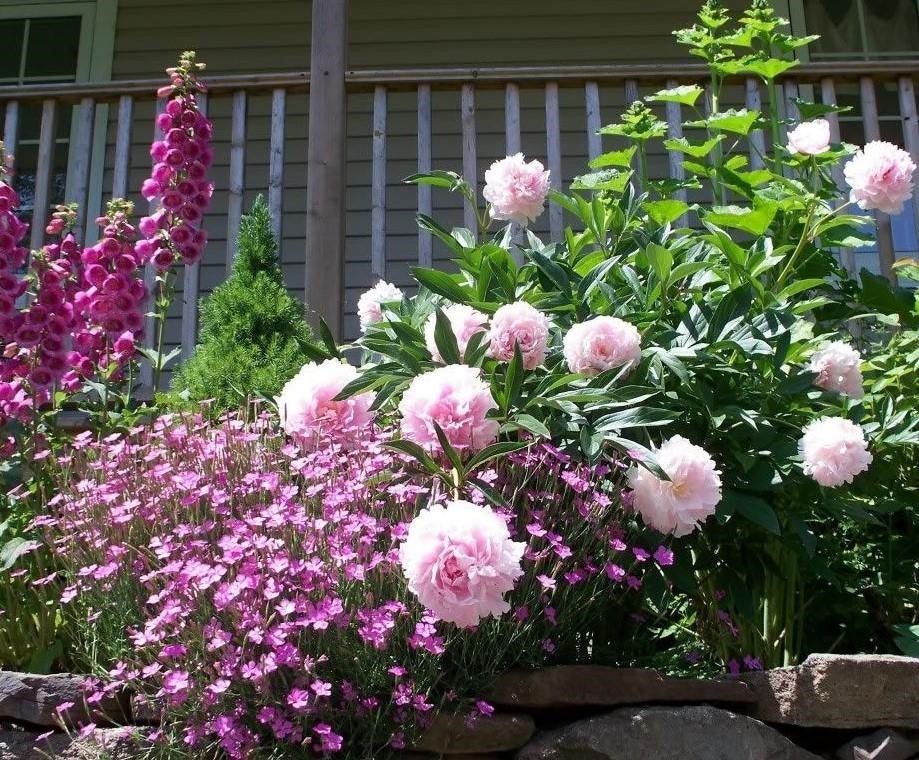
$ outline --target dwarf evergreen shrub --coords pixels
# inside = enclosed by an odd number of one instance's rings
[[[215,410],[224,410],[237,406],[253,395],[275,395],[309,358],[302,347],[311,341],[311,332],[303,317],[303,305],[287,293],[279,264],[278,245],[272,233],[270,213],[263,197],[259,196],[248,214],[243,216],[240,226],[237,252],[232,275],[201,302],[199,343],[194,354],[179,370],[173,382],[173,400],[196,402],[213,398]]]

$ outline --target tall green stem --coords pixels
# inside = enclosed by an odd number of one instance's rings
[[[165,362],[164,358],[165,328],[172,296],[170,279],[171,271],[167,270],[159,282],[159,296],[157,300],[157,311],[156,315],[157,325],[156,354],[156,360],[154,368],[153,387],[154,395],[159,392],[161,380]]]

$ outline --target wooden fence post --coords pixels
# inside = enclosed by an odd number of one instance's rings
[[[316,327],[320,317],[325,319],[336,338],[341,340],[343,325],[345,206],[345,163],[347,96],[345,81],[348,35],[349,0],[312,0],[312,14],[307,191],[306,261],[305,291],[309,321]]]

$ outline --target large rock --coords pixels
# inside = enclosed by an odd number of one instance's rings
[[[745,712],[763,721],[807,727],[839,728],[894,727],[919,728],[919,659],[888,655],[855,655],[851,656],[816,654],[810,656],[799,666],[747,673],[737,677],[750,686],[757,698],[755,704]]]
[[[32,732],[18,731],[0,731],[0,760],[47,760],[51,758],[58,760],[132,760],[141,756],[139,745],[142,735],[137,729],[127,727],[112,729],[97,729],[91,737],[81,738],[76,735],[70,736],[65,733],[55,733],[46,737]]]
[[[719,681],[671,678],[648,669],[623,669],[584,665],[551,667],[540,671],[513,671],[500,677],[488,697],[490,703],[524,709],[556,709],[593,706],[600,707],[648,703],[748,703],[754,700],[751,690],[743,682],[724,680]]]
[[[497,714],[487,717],[482,716],[471,720],[466,716],[441,714],[435,717],[431,725],[414,745],[413,750],[417,752],[451,755],[470,755],[506,752],[520,748],[530,740],[535,730],[534,720],[529,715]]]
[[[695,760],[819,760],[816,756],[798,747],[772,728],[751,718],[710,706],[653,706],[621,708],[611,713],[571,724],[563,728],[541,734],[516,755],[517,760],[634,760],[638,758],[683,758]]]
[[[111,696],[94,705],[87,705],[83,688],[84,678],[69,674],[39,675],[4,671],[0,671],[0,719],[39,726],[61,726],[61,716],[70,725],[77,725],[89,722],[106,725],[127,723],[129,710],[126,699]],[[73,704],[65,712],[59,713],[57,708],[65,704]]]

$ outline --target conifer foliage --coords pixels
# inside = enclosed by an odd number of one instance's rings
[[[194,354],[179,370],[173,382],[173,396],[193,402],[214,399],[214,411],[232,409],[248,398],[261,395],[274,396],[309,358],[303,346],[311,342],[311,332],[303,317],[303,305],[287,292],[279,264],[278,245],[272,232],[269,209],[263,197],[259,195],[250,212],[241,219],[236,257],[232,275],[201,302],[199,343]]]

